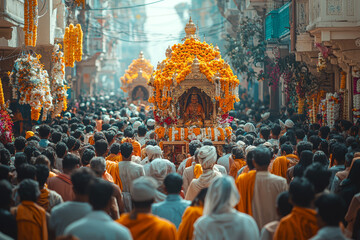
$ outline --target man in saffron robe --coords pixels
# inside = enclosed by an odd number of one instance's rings
[[[314,188],[308,180],[304,178],[295,178],[290,184],[289,190],[290,198],[291,203],[293,204],[293,208],[290,214],[283,218],[282,218],[276,231],[274,236],[274,240],[295,239],[303,240],[308,239],[312,237],[317,233],[318,229],[316,214],[316,211],[310,208],[310,207],[315,196]]]
[[[40,195],[39,186],[37,182],[33,180],[29,179],[25,179],[20,183],[18,191],[20,197],[21,203],[16,209],[13,209],[13,213],[16,218],[18,230],[18,239],[27,240],[48,240],[47,220],[46,211],[40,206],[36,204],[37,199]]]
[[[137,156],[141,156],[141,147],[140,143],[135,140],[134,137],[134,129],[133,131],[132,127],[127,127],[124,131],[124,137],[121,142],[122,144],[126,142],[132,144],[133,148],[133,155]]]
[[[134,209],[129,213],[124,214],[116,221],[129,229],[132,235],[133,239],[142,240],[160,240],[177,239],[176,234],[176,229],[175,225],[167,220],[161,218],[151,214],[151,205],[154,201],[156,196],[156,191],[157,183],[153,178],[144,176],[137,179],[133,181],[131,188],[131,196],[134,207]]]
[[[74,194],[72,188],[72,183],[70,177],[71,174],[75,169],[79,168],[80,161],[79,157],[76,156],[71,154],[67,154],[64,158],[63,161],[63,173],[58,174],[56,177],[49,178],[48,181],[48,188],[55,191],[59,194],[60,194],[64,201],[70,201],[74,199]]]
[[[45,185],[46,182],[48,178],[50,172],[47,166],[42,164],[38,164],[40,165],[36,165],[36,179],[39,183],[40,195],[37,201],[37,204],[44,208],[47,212],[50,212],[53,207],[63,202],[62,198],[59,194],[52,190],[49,190]]]
[[[291,145],[287,144],[283,144],[281,147],[281,156],[276,158],[273,163],[272,166],[271,173],[281,177],[286,178],[286,173],[289,167],[291,167],[295,165],[299,160],[299,158],[295,155],[291,153],[293,153],[293,149]]]
[[[113,143],[110,148],[110,153],[105,159],[109,161],[118,162],[122,161],[122,157],[120,153],[120,144],[118,143]]]
[[[268,165],[270,164],[271,156],[270,150],[265,147],[261,146],[254,149],[253,162],[256,170],[253,170],[248,173],[243,174],[238,177],[236,183],[240,196],[240,201],[237,206],[238,210],[253,216],[260,230],[265,224],[278,219],[278,216],[276,208],[276,199],[279,193],[287,190],[287,184],[285,179],[268,172]]]
[[[246,161],[244,159],[244,154],[243,150],[239,147],[236,147],[232,149],[232,154],[231,156],[233,160],[233,162],[230,167],[230,170],[229,175],[236,179],[238,171],[243,167],[246,165]]]

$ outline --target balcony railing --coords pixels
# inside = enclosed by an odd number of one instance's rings
[[[316,28],[343,27],[345,23],[346,27],[353,27],[360,26],[360,1],[356,0],[338,1],[328,0],[310,0],[309,3],[310,16],[309,17],[309,24],[307,28],[310,31]]]
[[[24,23],[24,0],[1,0],[0,3],[0,27],[7,27],[16,26],[20,25],[22,27]]]
[[[290,33],[289,12],[289,7],[291,3],[289,2],[288,2],[281,7],[272,11],[267,14],[265,21],[265,39],[268,41],[274,41],[287,35]]]

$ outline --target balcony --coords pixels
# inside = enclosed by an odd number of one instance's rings
[[[24,21],[24,0],[1,0],[0,3],[0,27],[9,27],[21,25],[19,26],[23,27]]]
[[[291,3],[289,3],[291,2],[287,3],[281,7],[270,12],[266,15],[265,22],[265,39],[270,42],[276,42],[280,39],[284,38],[285,36],[289,35],[290,31],[289,14],[289,7]]]
[[[310,14],[309,19],[309,24],[307,28],[308,32],[318,28],[332,28],[355,27],[360,27],[360,2],[356,0],[338,1],[340,0],[310,0],[309,3]]]

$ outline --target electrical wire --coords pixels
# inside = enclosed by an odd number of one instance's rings
[[[87,11],[103,11],[112,10],[127,9],[141,7],[150,5],[154,4],[165,1],[163,0],[159,0],[157,1],[156,1],[148,3],[135,5],[131,6],[117,7],[110,8],[96,9],[95,8],[91,9],[84,9]]]

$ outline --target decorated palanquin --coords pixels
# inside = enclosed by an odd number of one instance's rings
[[[152,88],[150,95],[149,102],[154,104],[154,115],[156,123],[156,127],[155,131],[159,140],[164,147],[165,157],[167,152],[164,145],[170,145],[174,148],[175,144],[182,144],[187,145],[181,149],[185,150],[189,141],[196,139],[202,141],[207,139],[213,141],[214,145],[221,146],[225,141],[231,137],[232,131],[226,120],[229,112],[233,107],[234,103],[238,100],[238,89],[239,81],[232,71],[229,65],[222,59],[218,48],[200,41],[196,34],[196,25],[190,20],[185,28],[186,36],[183,43],[177,44],[166,50],[166,59],[160,62],[148,83]]]
[[[130,103],[143,104],[147,105],[148,101],[150,88],[147,84],[153,71],[153,67],[150,62],[150,61],[144,58],[143,52],[140,52],[138,59],[136,59],[130,64],[123,77],[119,78],[122,84],[121,90],[128,93],[128,102]]]

